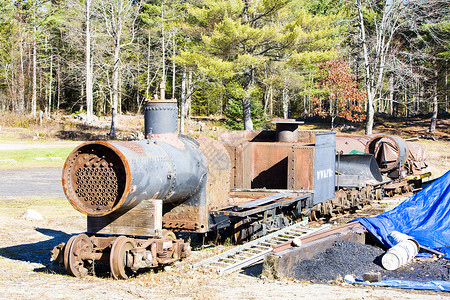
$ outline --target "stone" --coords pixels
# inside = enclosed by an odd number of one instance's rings
[[[172,267],[170,266],[165,266],[164,269],[165,272],[169,272],[172,271]]]
[[[379,272],[367,272],[363,274],[363,281],[373,282],[377,282],[381,281],[381,273]]]
[[[292,240],[292,245],[296,247],[300,247],[302,245],[302,241],[301,241],[300,237],[297,237]]]
[[[44,219],[42,215],[40,213],[33,209],[28,209],[21,215],[21,219],[22,218],[26,220],[33,221],[39,221]]]

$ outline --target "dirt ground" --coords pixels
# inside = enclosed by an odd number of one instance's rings
[[[56,199],[32,199],[0,200],[0,266],[0,298],[7,299],[150,299],[158,298],[167,299],[350,299],[448,299],[448,293],[415,291],[384,288],[373,288],[353,286],[339,281],[326,285],[295,281],[290,279],[278,280],[269,280],[250,272],[243,272],[220,276],[205,270],[190,270],[190,265],[223,250],[224,246],[211,247],[200,251],[194,251],[192,256],[172,266],[164,271],[142,273],[126,281],[113,281],[101,265],[95,277],[91,275],[81,279],[69,277],[63,269],[49,261],[51,248],[61,242],[66,241],[73,234],[82,233],[85,229],[85,218],[72,209],[66,200],[59,198]],[[25,220],[22,216],[27,208],[33,208],[43,215],[44,220]],[[379,206],[387,207],[386,203]]]
[[[30,196],[0,196],[0,298],[5,299],[152,299],[160,298],[165,299],[379,299],[449,299],[448,293],[353,286],[341,281],[335,281],[330,284],[315,284],[288,279],[270,280],[261,276],[256,272],[243,272],[220,276],[205,270],[190,270],[190,265],[222,251],[226,246],[212,246],[200,251],[194,251],[190,257],[168,268],[164,271],[142,273],[126,281],[115,281],[99,266],[96,276],[90,275],[80,280],[67,275],[64,269],[50,262],[50,250],[59,243],[67,241],[71,235],[84,232],[86,221],[84,216],[75,211],[65,199],[58,196],[53,198],[37,196],[30,192]],[[450,169],[449,141],[442,137],[437,141],[426,139],[419,141],[426,145],[429,156],[430,167],[435,176],[441,175]],[[388,209],[402,201],[398,199],[393,201],[379,203],[376,207],[370,208],[366,211],[367,215]],[[43,215],[43,220],[27,220],[22,217],[27,209],[34,209]],[[10,182],[11,188],[18,188],[27,183],[19,180]],[[23,146],[21,142],[0,142],[8,150],[11,146],[5,145],[15,143]],[[444,127],[442,136],[448,137],[448,128]],[[420,135],[414,131],[411,135],[415,136]],[[52,141],[55,145],[60,142]]]

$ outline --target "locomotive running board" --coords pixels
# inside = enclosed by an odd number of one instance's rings
[[[298,202],[306,199],[311,198],[312,193],[304,194],[302,195],[290,192],[284,192],[270,195],[266,197],[244,203],[239,205],[218,210],[211,211],[211,214],[216,215],[222,215],[234,217],[239,217],[243,218],[249,216],[266,211],[276,208],[284,207]]]
[[[300,222],[277,231],[247,243],[229,250],[225,252],[197,263],[191,266],[192,269],[196,269],[200,267],[206,267],[214,269],[220,274],[225,274],[230,273],[251,265],[261,260],[263,260],[265,255],[272,252],[273,248],[279,245],[298,237],[305,236],[330,228],[330,225],[324,225],[318,228],[308,228],[304,222]]]

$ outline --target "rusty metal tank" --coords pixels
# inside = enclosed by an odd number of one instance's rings
[[[344,164],[348,154],[360,154],[367,153],[373,155],[381,173],[388,174],[388,176],[397,178],[408,160],[409,150],[408,146],[402,138],[385,134],[374,134],[370,135],[360,136],[338,135],[336,139],[336,149],[338,153],[345,154],[341,157]],[[359,167],[369,166],[369,163],[363,163],[363,156],[360,156],[361,162]],[[359,165],[353,163],[357,161],[352,158],[352,164],[355,168]]]
[[[391,172],[397,169],[402,169],[404,166],[408,158],[409,150],[408,146],[402,138],[390,135],[381,134],[371,138],[367,143],[365,147],[365,152],[373,154],[380,168],[380,171],[383,173]]]
[[[188,139],[179,138],[179,145],[172,145],[166,142],[154,140],[131,142],[123,142],[119,141],[109,142],[98,141],[85,143],[76,148],[69,156],[63,170],[63,189],[67,197],[74,208],[87,215],[100,216],[122,209],[128,209],[136,205],[145,199],[161,199],[168,202],[180,202],[192,196],[199,188],[201,180],[206,176],[207,170],[205,159],[199,149],[199,145]]]
[[[178,137],[175,117],[175,127],[169,118],[157,119],[160,123],[158,127],[154,126],[154,122],[146,122],[146,128],[153,126],[154,134],[150,139],[132,142],[114,141],[101,141],[87,142],[79,146],[68,156],[63,171],[63,189],[71,204],[79,211],[87,215],[94,216],[106,215],[114,211],[133,207],[145,199],[161,199],[167,202],[179,203],[191,197],[200,190],[201,181],[205,179],[207,172],[206,162],[197,142],[187,137]],[[160,101],[146,104],[146,108],[163,111],[162,115],[176,113],[176,102],[165,101],[162,107]]]

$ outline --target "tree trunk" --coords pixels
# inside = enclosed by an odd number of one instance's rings
[[[175,99],[175,95],[176,87],[175,89],[176,77],[176,67],[175,60],[172,60],[172,95],[172,99]],[[173,44],[172,55],[175,56],[176,54],[176,47],[175,36],[175,32],[173,35]]]
[[[242,101],[243,109],[244,126],[244,130],[249,131],[253,130],[253,123],[251,117],[251,100],[249,96],[247,94],[246,97],[244,97]]]
[[[272,118],[273,114],[273,88],[271,88],[270,98],[269,99],[270,103],[269,108],[269,114]]]
[[[51,114],[52,108],[52,88],[53,70],[53,54],[51,54],[50,57],[50,73],[49,80],[48,97],[48,116],[52,115]]]
[[[419,111],[422,116],[423,114],[423,104],[425,92],[425,88],[423,84],[421,84],[419,88]]]
[[[20,84],[15,85],[16,79],[16,73],[14,69],[15,68],[4,68],[1,70],[5,73],[4,78],[8,78],[9,77],[10,79],[6,81],[8,87],[9,93],[9,101],[7,97],[4,102],[0,102],[2,105],[2,110],[12,110],[16,112],[19,112],[19,108],[18,91],[18,85]]]
[[[308,112],[307,111],[307,95],[305,92],[305,95],[303,97],[303,106],[304,112],[303,112],[306,118]]]
[[[436,126],[438,114],[438,93],[437,95],[438,89],[438,71],[436,63],[435,65],[435,80],[433,88],[433,93],[432,112],[432,116],[430,124],[429,132],[430,132],[434,133],[436,129]]]
[[[118,105],[119,101],[119,75],[120,67],[119,69],[120,60],[119,62],[120,54],[120,40],[121,36],[120,31],[118,31],[115,40],[114,59],[114,63],[112,77],[112,117],[110,135],[111,138],[114,139],[116,138],[117,114]],[[120,19],[116,22],[120,23]]]
[[[33,29],[34,33],[33,40],[33,65],[32,90],[32,109],[31,107],[33,117],[36,118],[37,104],[37,54],[36,33],[36,26],[34,26]]]
[[[57,96],[57,109],[59,112],[60,104],[60,96],[61,92],[60,77],[60,60],[58,56],[57,63]]]
[[[150,60],[151,42],[151,33],[149,29],[148,34],[148,47],[147,52],[148,50],[147,59],[147,71],[146,86],[147,84],[146,91],[146,100],[150,100],[151,98],[150,93],[149,95],[150,87]]]
[[[264,95],[264,116],[267,116],[268,113],[267,112],[269,106],[270,98],[271,100],[272,88],[272,84],[270,84],[266,90],[266,93]]]
[[[185,118],[189,118],[189,117],[191,113],[191,103],[193,91],[192,75],[192,71],[189,71],[188,77],[187,90],[186,100],[185,109]]]
[[[285,86],[282,91],[282,100],[283,114],[283,118],[286,119],[289,117],[289,103],[288,90]]]
[[[253,80],[253,71],[254,70],[250,69],[247,75],[249,78],[248,83],[246,87],[246,93],[243,99],[242,100],[243,110],[244,130],[249,131],[253,130],[253,126],[251,110],[251,96],[250,94],[254,83]]]
[[[118,96],[118,105],[117,110],[119,115],[123,114],[122,113],[122,88],[121,90],[122,84],[122,73],[120,72],[118,72],[118,82],[117,86]]]
[[[446,60],[445,73],[445,111],[448,112],[448,90],[449,92],[448,85],[448,60]]]
[[[24,60],[23,37],[21,29],[21,24],[19,21],[19,45],[20,63],[19,74],[17,99],[18,101],[18,112],[22,114],[26,113],[25,112],[25,86],[24,65]]]
[[[91,56],[91,48],[90,44],[91,40],[90,31],[90,10],[91,0],[85,0],[86,12],[85,18],[86,24],[86,35],[85,48],[86,56],[85,54],[86,80],[86,107],[87,111],[86,122],[89,125],[91,125],[93,121],[93,100],[92,79]]]
[[[388,112],[392,117],[393,115],[393,105],[395,98],[394,100],[395,95],[394,90],[394,76],[392,73],[391,76],[389,78],[389,97]]]
[[[186,67],[183,67],[182,74],[181,90],[180,109],[180,133],[184,135],[185,130],[185,126],[186,106]]]
[[[164,1],[162,1],[161,6],[161,14],[162,26],[161,24],[162,40],[161,42],[162,46],[162,76],[161,80],[165,82],[165,76],[166,72],[165,67],[166,69],[165,62],[165,55],[166,57],[165,50],[165,37],[164,18],[164,9],[163,4],[164,6]]]
[[[365,68],[365,74],[366,72],[365,80],[367,97],[366,114],[367,119],[366,120],[366,125],[365,134],[372,134],[373,125],[374,119],[374,98],[375,94],[373,90],[372,92],[371,75],[369,61],[369,56],[366,41],[365,28],[363,16],[363,10],[361,0],[357,0],[357,5],[359,20],[361,35],[361,39],[363,46],[363,53]]]

